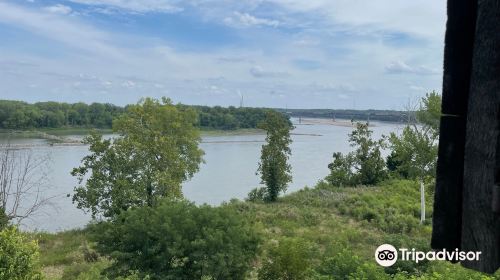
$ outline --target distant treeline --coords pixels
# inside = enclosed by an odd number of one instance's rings
[[[78,103],[40,102],[32,104],[20,101],[0,100],[0,128],[7,129],[57,128],[70,127],[99,128],[111,128],[113,119],[125,112],[127,107],[120,107],[112,104],[92,103],[93,104]],[[180,105],[178,106],[191,107],[199,112],[198,125],[203,128],[228,130],[232,130],[240,128],[256,128],[258,123],[264,119],[265,112],[270,109],[254,108],[240,108],[232,107],[226,108],[218,106],[213,107]]]
[[[127,107],[122,107],[107,103],[94,103],[90,104],[82,103],[39,102],[32,104],[20,101],[0,100],[0,129],[60,128],[67,127],[98,128],[111,128],[113,119],[125,112]],[[193,108],[199,112],[198,125],[202,128],[228,130],[233,130],[241,128],[256,128],[258,123],[265,119],[265,112],[271,109],[259,108],[216,107],[179,105]],[[396,122],[402,122],[406,120],[406,113],[401,111],[379,110],[343,110],[321,109],[273,109],[285,113],[291,117],[332,118],[362,120],[372,120]]]
[[[358,121],[367,120],[372,120],[392,122],[405,122],[407,119],[407,113],[402,111],[384,110],[344,110],[322,109],[275,109],[281,112],[286,112],[292,117],[324,118],[328,118],[330,119],[334,118],[343,119],[353,119]]]
[[[265,112],[270,109],[256,108],[242,108],[230,107],[226,108],[218,106],[213,107],[201,106],[192,106],[199,111],[199,123],[201,127],[228,130],[232,130],[242,128],[256,128],[258,124],[265,118]]]
[[[93,103],[89,105],[84,103],[77,103],[73,104],[54,102],[40,102],[32,104],[20,101],[0,100],[0,128],[9,129],[49,128],[72,127],[84,127],[107,128],[111,127],[113,118],[124,112],[124,108],[109,104]]]

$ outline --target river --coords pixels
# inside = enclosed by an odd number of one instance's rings
[[[233,198],[244,199],[249,191],[259,185],[260,180],[256,172],[260,155],[260,149],[265,139],[265,135],[259,134],[244,135],[206,136],[202,138],[201,148],[205,151],[204,162],[200,167],[200,171],[189,181],[184,183],[183,191],[186,198],[200,204],[205,203],[216,205]],[[14,144],[36,145],[35,153],[50,155],[48,178],[48,189],[45,193],[46,196],[56,196],[52,201],[52,205],[44,208],[42,212],[28,220],[23,221],[22,229],[54,232],[83,227],[90,221],[90,216],[74,206],[70,197],[77,182],[70,174],[71,169],[78,166],[81,160],[88,152],[88,146],[53,146],[45,145],[47,140],[39,139],[18,138],[10,141]],[[289,185],[288,192],[292,192],[307,186],[313,186],[328,174],[327,166],[331,161],[333,152],[347,152],[351,150],[347,138],[348,133],[352,131],[351,127],[318,123],[309,125],[299,124],[297,119],[292,119],[296,127],[293,131],[291,148],[292,154],[290,161],[292,168],[293,182]],[[377,139],[383,135],[387,135],[391,132],[400,130],[401,126],[396,124],[380,122],[372,122],[373,137]],[[0,144],[6,142],[5,138],[0,137]],[[75,138],[79,136],[67,136]]]

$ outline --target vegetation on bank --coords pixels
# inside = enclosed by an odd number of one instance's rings
[[[257,250],[246,248],[245,253],[254,252],[251,262],[240,262],[249,265],[244,275],[247,279],[441,279],[495,279],[495,276],[489,276],[442,261],[416,263],[399,261],[392,268],[384,269],[375,263],[373,253],[378,244],[389,243],[398,246],[429,251],[430,225],[419,225],[419,190],[417,182],[403,180],[388,180],[380,183],[375,187],[340,188],[324,183],[284,196],[274,203],[243,202],[235,200],[212,209],[220,214],[233,217],[226,222],[230,229],[237,223],[236,227],[248,233],[250,229],[244,225],[250,225],[259,240]],[[180,238],[178,245],[171,250],[178,250],[182,246],[186,251],[177,251],[176,263],[180,266],[184,255],[194,261],[205,255],[218,257],[216,246],[211,250],[205,249],[218,240],[216,230],[210,234],[210,228],[219,228],[223,233],[227,232],[220,218],[207,220],[206,230],[199,232],[190,221],[194,216],[199,222],[205,219],[199,216],[204,212],[206,220],[213,216],[206,212],[207,206],[200,206],[198,210],[167,212],[176,214],[148,218],[143,224],[136,218],[130,224],[137,234],[131,234],[124,238],[129,241],[137,237],[127,250],[150,241],[150,246],[136,248],[151,248],[151,266],[158,256],[163,261],[164,254],[171,254],[176,251],[159,250],[173,238]],[[106,279],[101,274],[119,264],[113,257],[128,256],[121,249],[105,255],[96,242],[94,229],[90,227],[82,231],[72,231],[55,234],[40,234],[33,236],[39,240],[42,270],[47,279]],[[238,249],[245,235],[230,230],[220,252],[225,252],[228,246]],[[235,279],[233,278],[209,278],[215,268],[230,269],[228,263],[235,260],[228,255],[229,260],[222,262],[210,262],[210,269],[203,279]],[[132,279],[143,279],[143,273],[132,269],[126,275]],[[184,243],[182,236],[178,236],[171,231],[188,233],[184,240],[191,239],[190,243]],[[168,228],[170,221],[179,223],[179,229]],[[427,206],[432,206],[432,194],[428,194]],[[242,240],[238,241],[230,239],[242,235]],[[156,219],[162,219],[163,223],[152,223]],[[150,239],[138,239],[139,236],[149,236]],[[180,244],[190,244],[195,247],[185,247]],[[172,233],[160,235],[161,230]],[[178,207],[186,207],[182,201]],[[235,216],[242,220],[235,221]],[[198,251],[194,248],[203,248]]]
[[[32,104],[20,101],[0,100],[0,130],[30,130],[35,129],[52,130],[56,128],[75,129],[79,130],[92,128],[105,129],[111,129],[113,120],[126,113],[128,109],[135,105],[128,105],[124,107],[120,107],[112,104],[94,103],[90,104],[82,103],[74,103],[74,104],[54,102],[40,102]],[[203,106],[191,106],[180,104],[175,105],[180,109],[187,108],[191,108],[196,111],[197,117],[193,124],[203,129],[230,130],[255,128],[265,117],[266,112],[271,109],[259,108],[242,108],[230,107],[226,108],[218,106],[213,107]]]

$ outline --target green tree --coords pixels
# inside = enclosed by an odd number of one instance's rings
[[[97,250],[103,254],[111,256],[114,260],[111,268],[107,271],[111,278],[127,275],[131,271],[137,271],[141,279],[147,275],[152,279],[244,279],[256,254],[260,238],[253,226],[233,208],[228,206],[212,207],[207,205],[197,206],[191,202],[166,199],[154,206],[132,209],[122,213],[115,221],[98,224],[94,229],[92,235],[97,244]]]
[[[19,280],[35,280],[42,279],[39,262],[39,254],[37,242],[29,239],[13,227],[8,227],[0,231],[0,279]]]
[[[292,127],[288,119],[280,113],[271,111],[267,112],[265,120],[259,125],[260,128],[265,130],[267,134],[266,139],[266,144],[262,146],[261,154],[261,158],[258,169],[260,173],[262,183],[266,185],[267,189],[267,201],[276,201],[280,192],[286,192],[287,184],[292,181],[291,166],[288,162],[291,152],[290,145],[292,141],[290,135],[290,131]]]
[[[437,160],[439,131],[439,126],[441,111],[441,97],[434,91],[426,94],[427,95],[421,99],[419,107],[415,114],[414,118],[409,120],[401,135],[396,135],[395,133],[391,133],[388,139],[392,150],[391,156],[391,162],[396,165],[391,167],[399,174],[411,179],[416,179],[420,181],[421,199],[421,223],[425,222],[425,189],[424,182],[433,179],[435,176]]]
[[[418,109],[403,130],[401,134],[391,133],[388,138],[391,150],[391,169],[403,177],[413,179],[425,180],[434,177],[436,168],[438,144],[439,132],[439,124],[441,112],[441,97],[434,91],[427,94],[422,98]]]
[[[127,112],[116,120],[113,125],[113,130],[121,135],[115,139],[104,139],[95,132],[85,139],[85,143],[89,144],[91,154],[83,158],[81,166],[73,169],[72,175],[77,177],[79,184],[75,189],[73,199],[78,208],[90,210],[93,216],[101,214],[105,217],[112,217],[124,210],[134,206],[153,206],[160,197],[182,197],[181,183],[192,177],[199,169],[199,165],[202,161],[203,152],[198,146],[201,140],[198,129],[193,126],[197,121],[197,114],[191,109],[180,109],[168,99],[164,98],[160,101],[148,98],[141,101],[136,105],[127,107]]]
[[[379,182],[385,178],[385,162],[381,155],[381,150],[384,145],[383,139],[377,140],[373,140],[371,136],[372,132],[369,128],[367,123],[356,123],[356,128],[349,136],[349,140],[351,147],[356,147],[356,149],[352,155],[354,159],[354,167],[356,171],[356,180],[359,184],[368,185],[373,185]]]
[[[328,165],[330,173],[325,179],[333,185],[337,186],[362,185],[374,185],[386,178],[385,162],[381,154],[381,149],[385,146],[384,139],[376,140],[372,140],[372,132],[369,128],[368,123],[356,123],[356,127],[349,135],[350,146],[356,149],[344,156],[340,153],[333,153],[334,161]]]
[[[325,178],[329,183],[335,186],[343,187],[345,185],[349,186],[355,184],[356,184],[354,174],[352,169],[353,163],[353,158],[351,154],[344,156],[341,152],[337,152],[333,154],[333,162],[328,165],[328,167],[330,170],[330,174]]]

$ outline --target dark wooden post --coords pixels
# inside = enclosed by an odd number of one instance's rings
[[[476,262],[472,261],[464,262],[465,266],[486,272],[493,273],[500,267],[500,215],[494,213],[493,204],[493,193],[497,170],[497,144],[499,132],[499,125],[498,121],[500,98],[500,0],[479,0],[478,5],[476,31],[474,46],[471,84],[468,107],[464,169],[462,228],[462,250],[469,251],[481,251],[483,260]]]
[[[499,200],[498,185],[500,185],[500,144],[499,140],[500,116],[500,0],[478,0],[474,1],[456,0],[448,0],[448,19],[445,43],[445,64],[443,86],[443,115],[441,122],[439,153],[433,223],[432,247],[438,249],[444,248],[452,250],[458,248],[464,251],[482,251],[480,261],[466,261],[461,264],[467,267],[490,273],[495,272],[500,266],[500,215],[496,205]]]
[[[444,66],[442,100],[442,114],[440,126],[440,138],[438,154],[435,198],[433,216],[433,223],[432,248],[452,250],[461,246],[461,224],[464,150],[466,125],[467,103],[469,94],[473,47],[476,17],[476,1],[464,0],[449,0],[448,5],[448,19],[446,28],[444,58]]]

